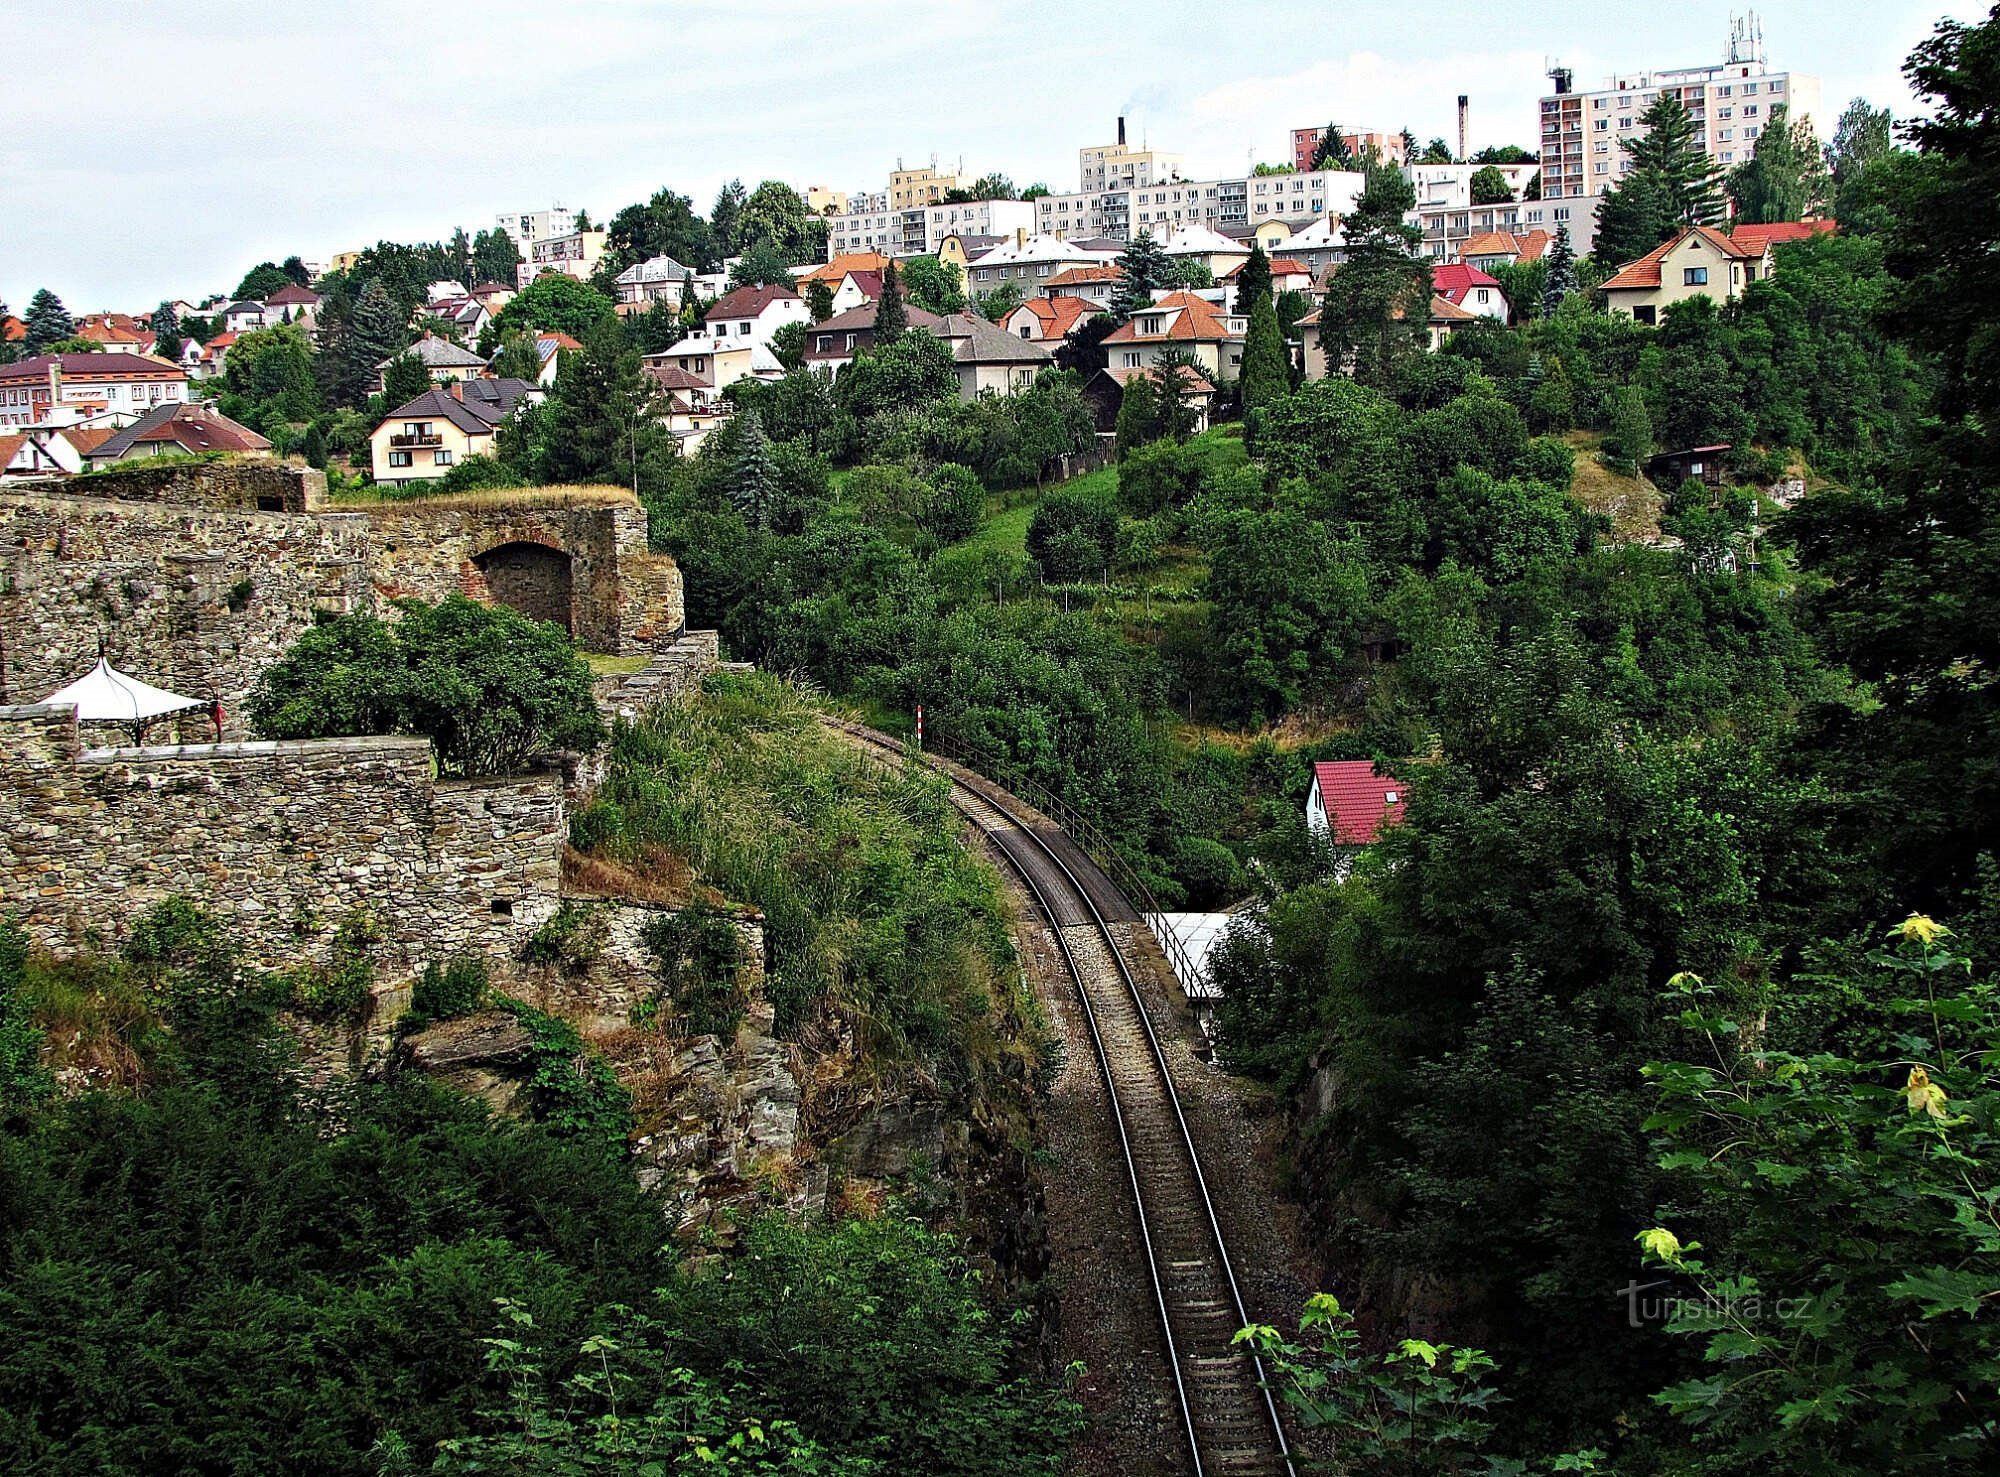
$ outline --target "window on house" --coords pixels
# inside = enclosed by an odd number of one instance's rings
[[[1594,126],[1596,131],[1608,131],[1609,123],[1609,119],[1597,119]]]
[[[434,465],[447,466],[452,464],[454,453],[450,450],[439,450],[434,453]]]
[[[412,453],[405,451],[391,451],[388,456],[388,464],[392,467],[406,467],[412,465]]]
[[[1705,265],[1683,268],[1683,281],[1686,286],[1707,285],[1708,281],[1708,269]]]
[[[1635,321],[1643,324],[1652,325],[1656,323],[1656,310],[1651,304],[1634,307],[1633,314]]]

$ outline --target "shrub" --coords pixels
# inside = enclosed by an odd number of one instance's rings
[[[1065,581],[1101,576],[1108,568],[1115,552],[1118,528],[1116,512],[1107,500],[1069,489],[1059,489],[1040,502],[1033,516],[1026,538],[1027,550],[1050,580]]]
[[[607,855],[617,855],[627,837],[628,821],[624,809],[613,801],[597,797],[572,815],[569,844],[580,852]]]
[[[936,469],[929,478],[931,492],[919,518],[920,526],[941,543],[951,543],[968,537],[978,529],[986,505],[986,491],[978,476],[966,467],[948,464]]]
[[[20,989],[25,982],[29,950],[26,934],[12,918],[0,917],[0,1113],[39,1102],[53,1090],[49,1074],[41,1067],[42,1032],[29,1020]]]
[[[535,930],[523,947],[522,956],[526,962],[557,967],[569,973],[585,972],[601,958],[608,933],[608,921],[604,909],[596,905],[566,901],[559,904],[556,912]]]
[[[1202,462],[1200,453],[1192,447],[1170,441],[1158,441],[1132,451],[1117,468],[1118,501],[1121,507],[1136,517],[1149,517],[1165,509],[1183,507],[1201,487]]]
[[[589,748],[602,740],[605,730],[595,708],[589,669],[561,627],[454,595],[435,605],[414,601],[397,602],[403,618],[394,626],[364,613],[333,618],[304,633],[283,657],[261,675],[249,701],[249,716],[259,732],[276,739],[402,733],[430,737],[443,770],[473,776],[516,772],[550,748]]]
[[[531,1114],[559,1137],[620,1148],[633,1128],[630,1094],[601,1055],[587,1045],[571,1023],[514,999],[504,997],[499,1004],[519,1021],[531,1038],[532,1070],[526,1087]]]
[[[490,984],[485,960],[477,955],[455,955],[441,965],[435,961],[428,962],[415,984],[412,994],[412,1012],[428,1020],[450,1020],[470,1013],[480,1007],[488,992]]]
[[[659,963],[664,993],[687,1034],[732,1036],[742,1021],[747,998],[742,982],[748,957],[743,937],[729,916],[711,904],[699,903],[678,912],[658,914],[645,925],[641,938]]]

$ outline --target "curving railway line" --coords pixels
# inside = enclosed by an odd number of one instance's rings
[[[1114,924],[1143,926],[1129,902],[1068,835],[1038,814],[1022,814],[1007,792],[926,759],[952,781],[954,803],[1009,862],[1045,919],[1075,984],[1119,1145],[1188,1469],[1198,1477],[1294,1474],[1290,1450],[1260,1360],[1230,1341],[1238,1328],[1250,1322],[1203,1170],[1164,1052]],[[857,724],[827,720],[862,745],[902,758],[903,744]]]

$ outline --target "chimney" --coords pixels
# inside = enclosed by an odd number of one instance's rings
[[[463,402],[463,387],[461,382],[457,380],[452,380],[449,387],[452,397],[456,400]]]
[[[1468,157],[1468,95],[1460,94],[1457,98],[1458,130],[1458,160],[1463,163]]]
[[[1121,114],[1117,121],[1117,144],[1122,147],[1127,143],[1125,119]]]
[[[61,403],[61,355],[52,355],[48,371],[50,394],[50,409],[52,415],[55,407]]]
[[[1026,229],[1017,226],[1015,232],[1017,248],[1024,247],[1028,233]]]

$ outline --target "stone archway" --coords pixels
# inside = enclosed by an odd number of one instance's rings
[[[474,557],[472,563],[484,578],[488,598],[537,619],[553,621],[574,634],[575,599],[572,556],[566,551],[537,542],[518,541],[502,544]]]

